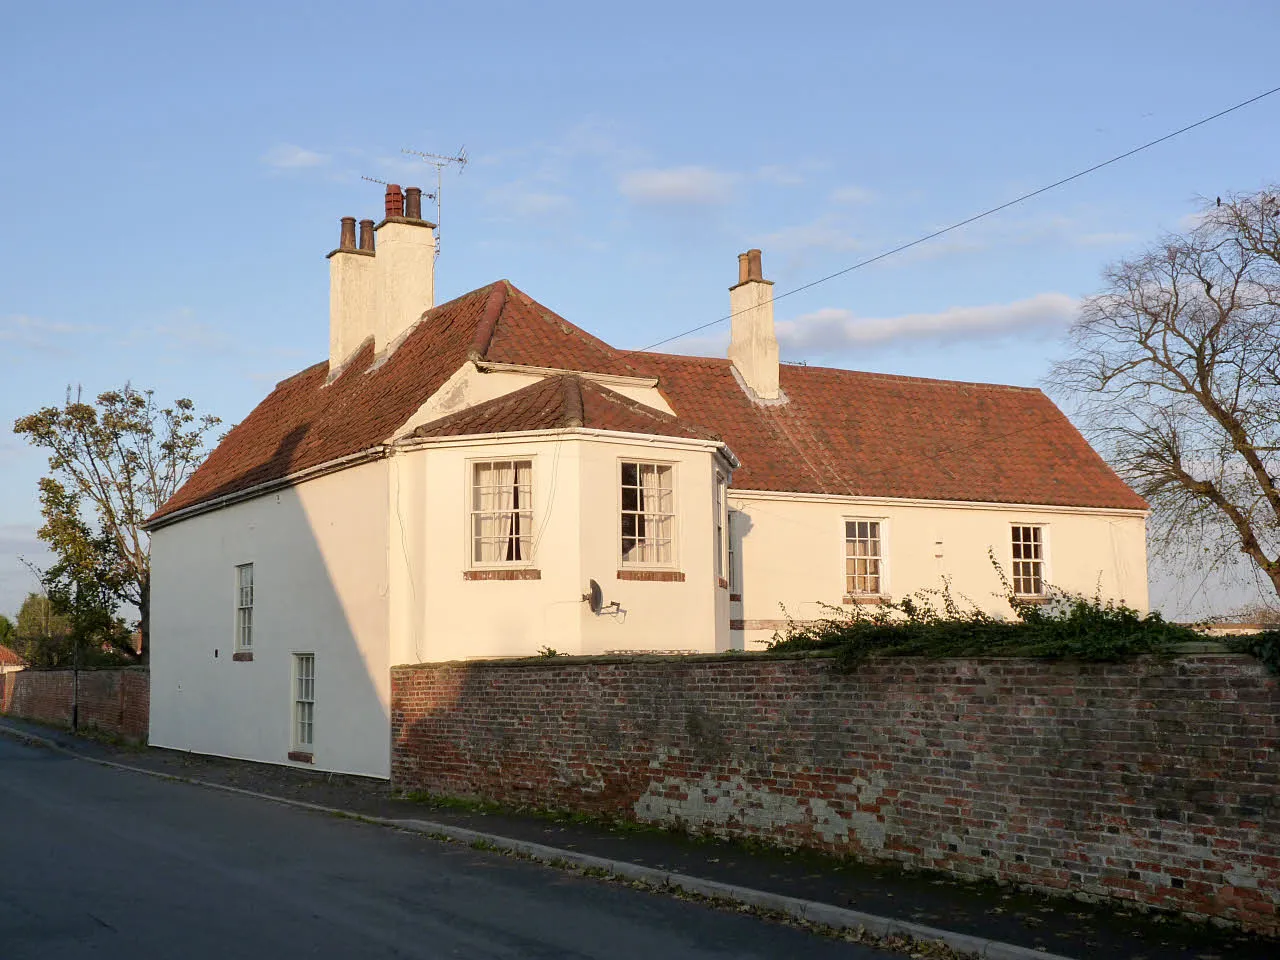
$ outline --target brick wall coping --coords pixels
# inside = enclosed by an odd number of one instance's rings
[[[81,666],[78,671],[82,673],[105,672],[126,672],[149,673],[149,666],[144,664],[131,664],[119,666]],[[24,667],[24,672],[35,674],[40,673],[63,673],[70,674],[74,672],[72,667],[53,668],[35,667]]]
[[[830,659],[836,655],[834,650],[768,651],[767,650],[696,654],[569,655],[474,659],[392,665],[393,671],[446,666],[471,668],[544,667],[554,668],[573,665],[650,663],[657,664],[675,664],[716,662],[737,663],[755,661]],[[869,657],[873,660],[896,660],[908,663],[961,661],[968,662],[1022,662],[1044,664],[1086,663],[1084,661],[1016,656],[989,656],[915,657]],[[1235,652],[1217,642],[1189,642],[1171,647],[1170,652],[1178,657],[1192,656],[1253,659],[1250,655]],[[1131,663],[1158,659],[1151,654],[1132,658]],[[1108,661],[1086,661],[1090,664],[1107,665]]]

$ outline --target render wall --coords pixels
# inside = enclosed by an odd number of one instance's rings
[[[1012,573],[1011,527],[1018,523],[1044,526],[1046,549],[1045,578],[1055,586],[1092,596],[1100,587],[1103,598],[1119,599],[1144,612],[1148,609],[1145,517],[1133,512],[975,504],[944,505],[882,499],[769,497],[730,491],[737,568],[732,609],[735,636],[751,650],[784,626],[783,612],[799,621],[824,617],[823,604],[845,608],[844,521],[851,518],[880,521],[885,561],[883,591],[896,600],[920,590],[940,587],[944,576],[951,578],[953,594],[1006,617],[1012,615],[987,554],[992,547],[1007,577]]]
[[[149,687],[147,670],[140,668],[79,671],[79,725],[132,740],[146,741],[148,733]],[[24,670],[0,675],[0,713],[16,717],[36,720],[61,726],[71,726],[75,683],[74,673],[69,670]]]
[[[609,658],[423,665],[392,670],[393,782],[400,788],[605,814],[921,867],[1216,917],[1262,931],[1280,933],[1280,683],[1252,658],[1205,654],[1121,664],[1073,664],[1020,660],[875,660],[849,675],[836,672],[828,660],[743,655],[700,658]]]
[[[293,653],[316,654],[314,768],[382,777],[389,775],[388,466],[376,460],[161,528],[152,535],[151,744],[256,761],[287,763],[293,745]],[[252,660],[235,660],[236,565],[253,562],[255,595]]]
[[[519,437],[425,445],[399,453],[391,461],[391,535],[392,663],[532,655],[545,646],[573,654],[623,650],[713,651],[728,648],[728,590],[718,584],[714,570],[713,453],[705,448],[584,437],[566,436],[558,438]],[[473,462],[495,459],[527,459],[532,462],[534,554],[530,562],[491,570],[476,569],[471,562],[469,503]],[[654,580],[620,579],[619,463],[625,459],[655,460],[675,464],[676,563]],[[601,585],[606,603],[618,602],[620,610],[594,614],[582,599],[592,578]]]

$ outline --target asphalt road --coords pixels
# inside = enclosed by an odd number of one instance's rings
[[[0,737],[0,956],[7,960],[79,958],[243,958],[582,958],[851,958],[871,960],[901,956],[819,937],[785,926],[440,842],[390,829],[100,766]]]

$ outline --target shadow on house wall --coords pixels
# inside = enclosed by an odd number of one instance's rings
[[[314,768],[386,777],[389,763],[389,723],[387,641],[387,488],[384,461],[373,461],[272,491],[155,529],[152,544],[152,745],[278,763],[309,757]],[[303,424],[283,436],[268,464],[224,481],[218,489],[239,490],[250,477],[287,475],[311,427]],[[242,636],[238,567],[252,567],[251,631]],[[314,684],[299,688],[301,657],[314,657]],[[300,723],[305,712],[312,717],[310,744]]]

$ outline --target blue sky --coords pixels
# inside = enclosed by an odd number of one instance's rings
[[[759,245],[778,293],[1065,175],[1280,83],[1267,39],[1280,33],[1280,8],[1273,3],[750,3],[407,3],[31,4],[9,7],[0,39],[0,223],[0,422],[60,400],[68,383],[96,392],[129,380],[236,422],[281,378],[327,356],[327,261],[341,215],[378,216],[381,188],[360,175],[428,186],[434,174],[400,148],[450,153],[465,144],[472,161],[463,174],[446,173],[437,296],[441,301],[501,277],[615,345],[635,348],[725,314],[738,251]],[[778,303],[783,358],[915,375],[1035,385],[1058,355],[1076,300],[1097,289],[1105,265],[1186,224],[1198,199],[1280,180],[1280,95],[958,233]],[[0,431],[0,612],[13,612],[32,581],[15,558],[43,559],[34,538],[41,456]],[[1193,569],[1163,578],[1152,598],[1181,617],[1230,606],[1247,595]],[[720,350],[713,331],[666,349]]]

